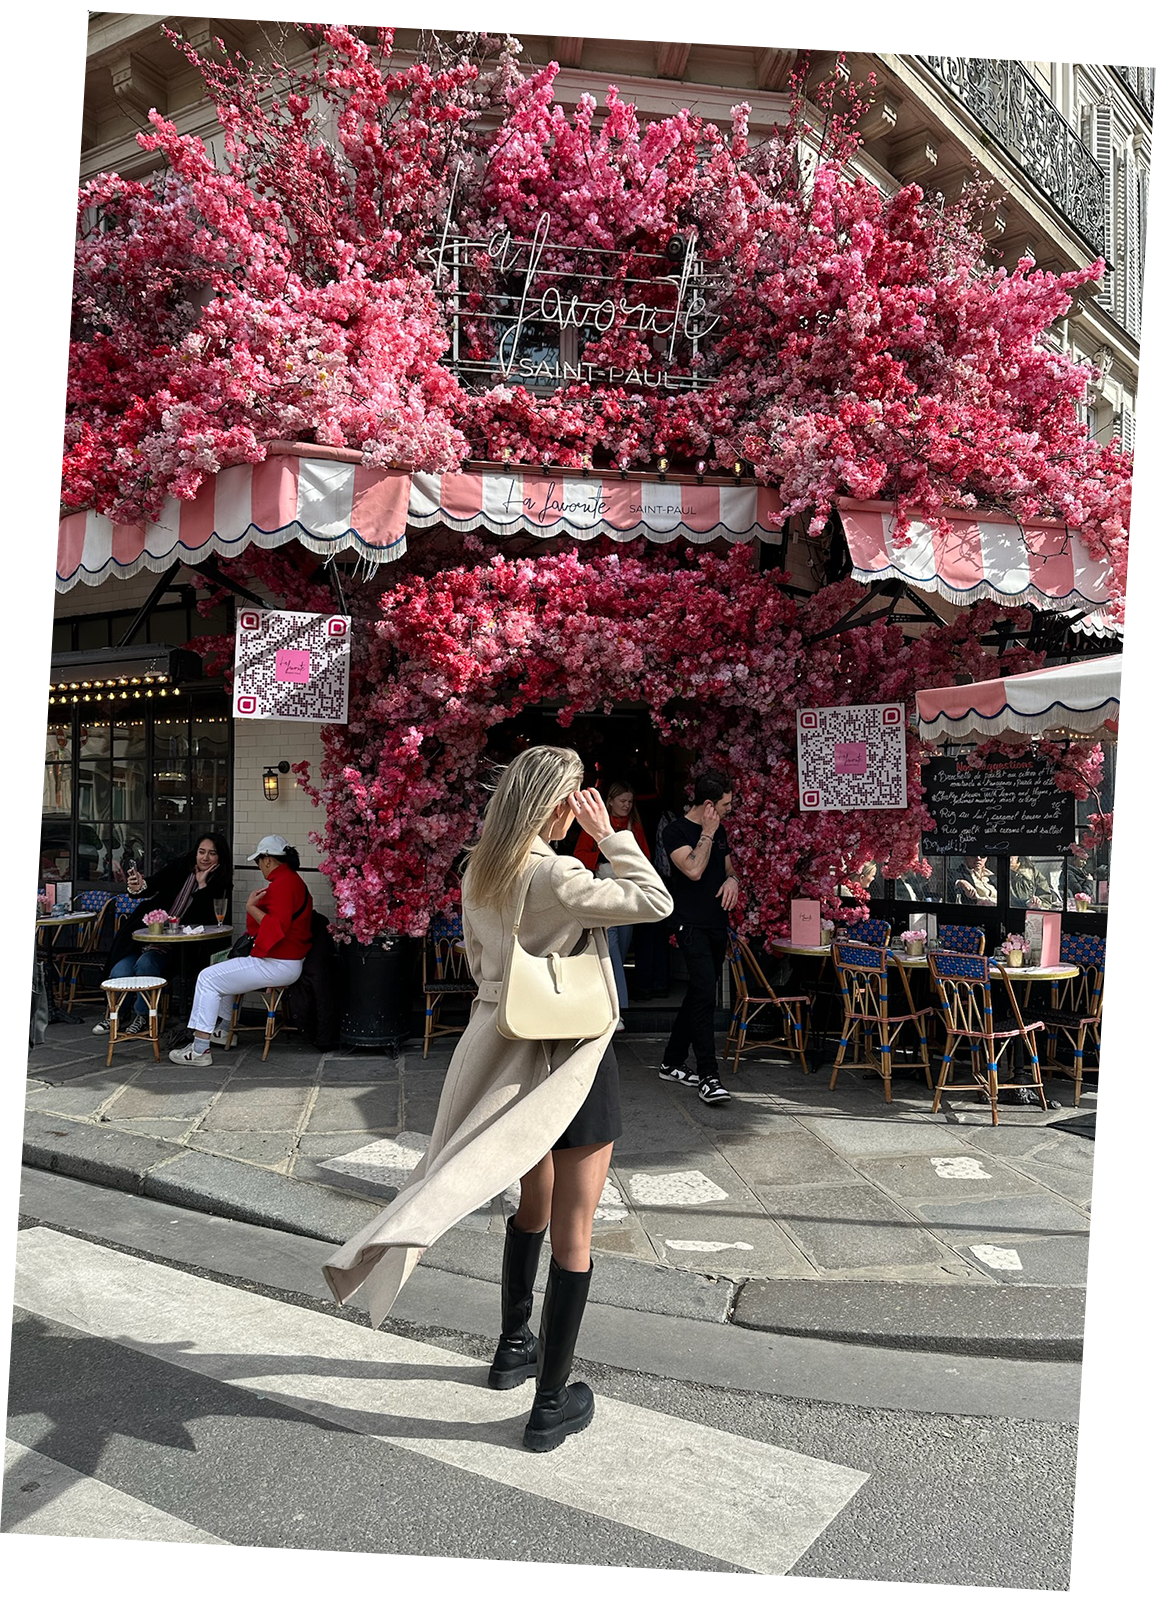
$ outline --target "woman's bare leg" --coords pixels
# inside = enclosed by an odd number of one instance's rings
[[[590,1248],[594,1214],[602,1194],[614,1144],[609,1142],[570,1149],[554,1149],[553,1195],[550,1208],[550,1232],[552,1253],[560,1268],[567,1271],[586,1273],[591,1265]]]
[[[526,1233],[542,1232],[550,1222],[554,1181],[553,1153],[549,1151],[541,1161],[521,1179],[519,1206],[513,1218],[513,1225],[519,1231]]]

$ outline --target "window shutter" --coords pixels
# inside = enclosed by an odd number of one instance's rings
[[[1089,145],[1105,180],[1105,224],[1102,251],[1109,266],[1114,263],[1113,216],[1114,212],[1114,183],[1111,109],[1109,105],[1094,105],[1089,108]],[[1098,304],[1112,311],[1114,298],[1113,283],[1114,274],[1106,273],[1099,286],[1095,298]]]
[[[1124,448],[1131,452],[1134,450],[1135,420],[1133,411],[1123,408],[1121,414],[1121,430],[1120,435]]]
[[[1124,260],[1126,284],[1126,298],[1124,324],[1126,330],[1136,336],[1140,333],[1141,279],[1140,243],[1139,176],[1135,167],[1128,163],[1126,188],[1127,210],[1127,255]]]

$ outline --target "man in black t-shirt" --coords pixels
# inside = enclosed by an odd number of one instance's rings
[[[728,914],[738,900],[738,883],[730,859],[728,838],[721,823],[731,810],[733,796],[730,781],[718,773],[708,771],[695,780],[693,805],[682,819],[667,824],[661,839],[673,866],[670,879],[678,943],[688,969],[688,988],[672,1028],[659,1074],[662,1078],[698,1086],[700,1099],[707,1103],[723,1103],[731,1097],[720,1081],[714,1034],[715,995],[725,956]],[[687,1070],[688,1049],[694,1051],[696,1070]]]

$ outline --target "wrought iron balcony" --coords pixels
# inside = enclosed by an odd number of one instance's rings
[[[942,56],[919,56],[921,60],[1013,158],[1025,175],[1061,212],[1090,247],[1100,254],[1104,251],[1107,199],[1105,178],[1095,158],[1025,68],[1019,62]]]
[[[1152,68],[1113,65],[1110,69],[1130,90],[1152,118],[1154,108],[1154,82],[1155,74]]]

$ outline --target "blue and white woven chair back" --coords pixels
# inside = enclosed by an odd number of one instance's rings
[[[100,911],[114,895],[111,890],[87,889],[74,896],[73,903],[75,909],[86,911]]]
[[[961,925],[941,925],[937,931],[941,950],[959,954],[981,955],[983,948],[984,935],[983,929],[977,926]]]
[[[873,918],[849,926],[848,934],[855,942],[886,947],[891,936],[891,926],[888,920],[881,918]]]
[[[1105,966],[1106,939],[1100,937],[1086,934],[1062,933],[1060,941],[1060,957],[1061,963],[1078,965],[1083,968],[1091,967],[1103,973]]]
[[[833,958],[837,969],[853,969],[871,971],[882,973],[887,970],[887,949],[882,946],[870,946],[862,944],[841,942],[833,945]]]
[[[433,916],[429,928],[429,936],[437,941],[445,939],[460,939],[463,935],[463,921],[460,913],[447,912]]]
[[[929,961],[933,976],[956,981],[979,982],[987,985],[990,980],[990,969],[987,958],[981,955],[947,952],[942,950],[929,953]]]

